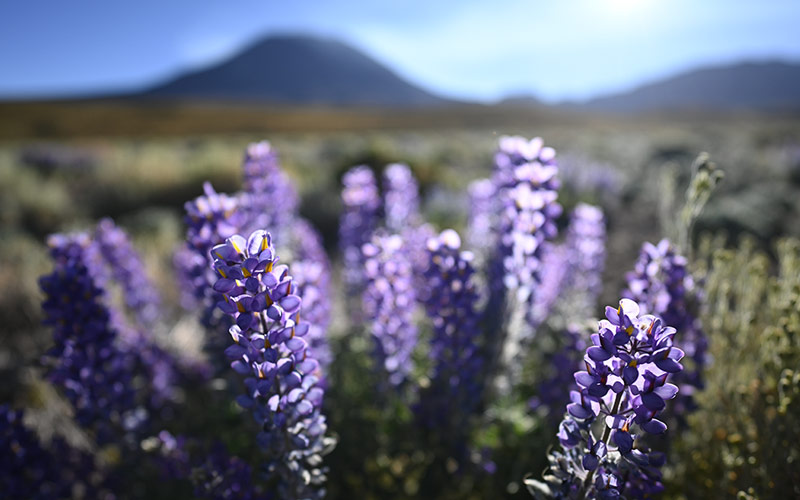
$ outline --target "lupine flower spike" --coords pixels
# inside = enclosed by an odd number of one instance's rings
[[[644,433],[660,434],[666,431],[666,425],[657,418],[666,406],[666,401],[675,398],[679,388],[667,381],[682,369],[683,351],[673,346],[674,328],[663,325],[661,319],[650,315],[640,316],[638,303],[622,298],[618,308],[606,307],[606,318],[600,322],[598,332],[591,337],[592,345],[587,348],[584,358],[586,369],[574,373],[579,390],[571,391],[566,415],[559,428],[558,437],[563,449],[550,455],[550,470],[542,482],[528,479],[527,484],[534,495],[553,498],[597,498],[640,497],[657,493],[662,490],[660,467],[664,462],[664,456],[649,450],[636,438]]]
[[[416,291],[413,285],[412,266],[401,236],[377,236],[363,247],[367,284],[363,297],[363,308],[369,331],[374,343],[374,358],[378,372],[384,374],[392,386],[398,387],[405,382],[411,370],[411,355],[417,339],[417,330],[413,323],[413,314],[416,298]]]
[[[301,298],[294,294],[293,280],[286,265],[279,265],[270,235],[265,230],[256,230],[247,239],[236,234],[213,248],[211,253],[218,279],[212,288],[224,297],[217,306],[235,320],[229,331],[233,342],[225,351],[233,369],[244,377],[246,392],[237,399],[240,405],[252,411],[262,430],[255,439],[267,455],[265,468],[270,480],[274,482],[281,498],[317,498],[324,495],[325,470],[322,466],[322,456],[332,444],[325,436],[327,425],[321,411],[323,391],[315,374],[319,364],[308,348],[305,338],[310,326],[300,319]]]
[[[480,355],[479,344],[480,331],[479,326],[480,315],[477,308],[479,299],[473,278],[475,271],[471,263],[473,257],[470,252],[462,251],[460,237],[454,230],[445,230],[439,236],[428,240],[429,266],[425,276],[427,283],[424,295],[420,297],[434,326],[430,355],[434,364],[434,371],[429,389],[423,393],[417,412],[419,420],[428,431],[436,435],[449,447],[452,454],[463,459],[469,435],[468,421],[479,407],[483,361]]]

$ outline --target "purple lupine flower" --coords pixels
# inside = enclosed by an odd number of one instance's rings
[[[668,240],[664,239],[655,245],[645,242],[633,271],[627,274],[627,288],[623,292],[623,296],[639,302],[643,312],[659,316],[667,324],[674,325],[680,333],[675,343],[684,350],[690,363],[690,369],[683,371],[673,379],[682,389],[673,412],[681,423],[685,424],[684,415],[697,406],[692,397],[695,391],[703,388],[703,371],[706,365],[707,339],[699,320],[694,314],[695,306],[691,296],[700,292],[687,268],[687,259],[676,252]]]
[[[53,273],[40,278],[40,286],[46,297],[42,305],[45,315],[45,324],[53,328],[55,346],[46,354],[45,361],[49,380],[61,389],[76,411],[76,419],[83,427],[95,429],[100,442],[110,438],[110,426],[125,427],[134,426],[138,412],[130,369],[131,357],[117,346],[117,331],[112,328],[109,311],[104,302],[104,291],[98,287],[90,270],[88,251],[92,243],[87,234],[68,235],[54,235],[47,239],[54,265]]]
[[[35,433],[23,424],[24,412],[20,410],[13,410],[7,405],[0,405],[0,488],[3,498],[18,500],[46,500],[58,498],[71,498],[73,486],[79,485],[85,488],[92,488],[88,480],[94,469],[94,464],[90,455],[70,447],[60,438],[53,439],[50,449],[45,449]]]
[[[428,248],[428,241],[432,238],[437,237],[437,233],[430,224],[422,224],[422,225],[407,227],[400,235],[402,239],[405,250],[412,269],[414,285],[416,289],[420,289],[426,285],[426,279],[424,275],[430,264],[430,254]]]
[[[209,453],[205,455],[203,461],[192,469],[192,481],[194,485],[194,498],[213,500],[246,500],[269,499],[272,495],[266,495],[258,491],[252,480],[252,470],[249,464],[238,457],[229,455],[222,443],[216,443],[212,448]],[[287,498],[307,498],[305,497],[283,497]]]
[[[184,306],[202,310],[201,319],[206,326],[215,327],[221,319],[215,311],[215,305],[220,297],[210,286],[216,280],[209,255],[212,247],[223,242],[238,231],[243,222],[241,214],[237,212],[240,202],[236,198],[216,192],[210,183],[206,182],[203,186],[205,194],[185,204],[187,229],[186,246],[176,253],[174,261],[181,286],[181,301]]]
[[[190,455],[187,444],[187,440],[183,435],[175,436],[167,430],[161,430],[157,436],[149,439],[147,443],[152,443],[152,448],[155,452],[154,461],[157,465],[162,478],[172,480],[181,480],[190,477],[192,464]]]
[[[138,324],[146,328],[152,328],[159,317],[161,301],[157,290],[153,283],[147,278],[144,265],[141,258],[134,248],[126,233],[115,225],[112,219],[106,217],[97,224],[94,234],[94,238],[99,247],[99,253],[107,265],[113,278],[121,286],[126,307],[132,312]]]
[[[163,478],[171,480],[190,480],[194,487],[194,498],[214,500],[251,500],[272,498],[271,494],[266,496],[252,481],[252,469],[244,460],[229,454],[225,446],[219,442],[214,442],[209,450],[202,449],[198,441],[181,436],[175,436],[163,429],[153,440],[153,448],[156,453],[155,460],[159,467]]]
[[[297,214],[299,197],[290,180],[280,166],[276,150],[266,141],[248,144],[243,161],[243,185],[244,191],[241,197],[241,206],[242,216],[245,220],[241,227],[247,233],[259,228],[268,228],[279,241],[287,239],[282,232],[289,228]]]
[[[385,236],[376,234],[371,243],[363,245],[364,265],[367,282],[363,296],[363,308],[368,330],[374,341],[374,355],[377,368],[386,374],[391,385],[397,387],[403,384],[411,370],[411,355],[417,340],[417,331],[413,321],[416,292],[413,282],[412,266],[400,235]]]
[[[543,250],[543,266],[540,285],[534,297],[533,304],[529,312],[529,322],[533,325],[540,325],[553,313],[560,322],[554,325],[558,330],[573,322],[579,322],[593,316],[597,301],[602,289],[602,274],[605,262],[605,223],[602,211],[597,207],[581,203],[576,206],[572,213],[565,240],[561,245],[544,245]]]
[[[496,188],[491,179],[479,179],[470,183],[468,188],[469,198],[468,230],[467,237],[468,246],[474,250],[482,259],[486,259],[488,254],[495,245],[496,235],[495,231],[498,214],[496,208]]]
[[[575,324],[570,324],[556,336],[555,343],[559,346],[546,356],[549,370],[538,385],[537,395],[528,402],[531,409],[543,412],[548,419],[555,427],[563,415],[564,408],[569,401],[569,391],[574,382],[573,373],[580,364],[582,354],[585,352],[586,347],[581,328]]]
[[[574,250],[575,261],[570,288],[584,291],[587,295],[584,313],[590,313],[602,291],[603,282],[602,275],[605,265],[605,247],[606,235],[605,218],[600,208],[589,204],[580,203],[573,210],[566,238],[567,245]]]
[[[320,465],[329,444],[325,434],[327,428],[321,405],[324,392],[315,373],[320,365],[308,348],[305,337],[311,327],[299,318],[301,298],[294,294],[293,281],[286,266],[279,265],[270,236],[266,231],[257,230],[246,239],[236,234],[213,248],[214,266],[219,278],[212,287],[224,297],[217,306],[236,321],[229,331],[234,343],[225,350],[233,369],[244,377],[247,392],[237,399],[241,406],[251,410],[262,429],[256,439],[267,455],[266,472],[278,485],[279,496],[283,498],[315,498],[325,493],[320,487],[325,482],[325,470]]]
[[[290,248],[294,249],[290,263],[296,294],[303,298],[303,318],[309,325],[309,331],[306,337],[311,351],[319,362],[324,374],[332,360],[327,334],[331,318],[331,279],[330,262],[323,246],[321,237],[314,227],[305,219],[297,218],[289,228]]]
[[[410,226],[417,225],[419,218],[419,189],[418,184],[409,167],[404,164],[392,164],[386,167],[383,176],[385,219],[386,228],[393,233],[399,233]]]
[[[364,262],[361,250],[363,245],[371,240],[373,235],[379,224],[382,210],[380,197],[374,174],[367,166],[358,166],[348,171],[342,179],[343,187],[342,193],[343,211],[340,221],[339,232],[339,245],[344,259],[344,280],[349,289],[351,295],[360,295],[366,282],[364,275]]]
[[[646,449],[636,437],[645,434],[662,434],[668,427],[657,418],[666,405],[666,401],[675,398],[679,387],[667,382],[670,377],[684,369],[680,363],[684,353],[672,344],[676,329],[662,325],[661,319],[650,315],[639,316],[639,305],[628,299],[621,299],[618,308],[606,307],[606,318],[599,323],[598,333],[591,335],[592,344],[586,351],[584,358],[586,370],[574,373],[579,390],[571,392],[566,415],[559,428],[558,437],[564,451],[551,455],[551,474],[545,477],[546,485],[533,481],[537,488],[549,488],[552,496],[559,498],[572,498],[576,491],[579,498],[614,498],[628,495],[628,488],[648,488],[647,493],[652,495],[661,489],[659,465],[663,464],[663,456]]]
[[[504,283],[508,289],[524,289],[529,296],[538,282],[541,269],[541,255],[540,250],[543,242],[554,238],[557,233],[555,219],[561,212],[561,208],[557,201],[558,194],[556,190],[559,184],[555,178],[558,169],[554,164],[544,165],[536,162],[522,164],[514,169],[512,185],[507,190],[505,195],[501,194],[505,204],[501,217],[501,252],[504,268]]]
[[[565,244],[556,245],[546,242],[543,246],[541,253],[542,257],[542,270],[540,276],[540,282],[528,313],[528,321],[533,325],[538,326],[546,321],[552,310],[562,296],[570,281],[571,261],[570,248]]]
[[[500,147],[495,156],[495,168],[492,179],[496,191],[495,200],[499,226],[495,249],[488,266],[488,280],[489,298],[486,308],[487,321],[491,324],[505,324],[500,334],[493,337],[488,344],[489,371],[494,378],[500,365],[512,367],[498,379],[498,387],[507,389],[519,374],[513,361],[522,350],[522,343],[532,335],[527,332],[533,325],[513,325],[521,312],[530,310],[534,291],[541,279],[542,251],[545,242],[554,238],[557,232],[555,220],[561,213],[561,207],[557,202],[559,182],[556,176],[558,169],[555,163],[555,152],[552,148],[544,147],[540,138],[528,141],[520,137],[505,137],[500,140]],[[532,315],[524,313],[523,317],[529,321]]]
[[[145,276],[143,262],[124,231],[116,226],[111,219],[105,218],[96,226],[93,242],[86,248],[89,270],[98,286],[107,291],[113,283],[120,286],[125,304],[134,314],[135,321],[131,322],[111,303],[106,303],[110,316],[111,325],[118,335],[118,348],[130,354],[131,372],[145,374],[144,380],[133,386],[146,386],[137,388],[144,390],[149,397],[148,406],[150,410],[156,410],[175,398],[181,362],[158,345],[149,332],[159,315],[160,297],[155,287]],[[110,298],[107,292],[103,297]]]
[[[480,354],[478,344],[480,315],[477,309],[478,296],[473,278],[475,271],[471,263],[472,253],[460,251],[461,243],[459,235],[454,230],[446,230],[437,237],[428,240],[429,266],[425,274],[427,282],[420,300],[425,304],[427,314],[433,322],[434,332],[431,341],[430,356],[435,366],[429,389],[423,393],[417,412],[422,425],[443,441],[449,448],[458,447],[462,456],[466,449],[469,431],[468,422],[480,404],[483,361]]]
[[[555,152],[552,148],[544,147],[540,138],[527,141],[520,137],[505,137],[500,139],[500,147],[495,156],[495,168],[492,179],[496,191],[495,200],[499,224],[498,246],[489,271],[490,291],[494,299],[489,302],[494,306],[502,302],[496,296],[505,294],[505,290],[515,290],[524,301],[529,300],[533,288],[540,281],[542,244],[556,236],[555,218],[561,214],[561,207],[557,202],[559,182],[556,176],[558,169],[555,162]]]

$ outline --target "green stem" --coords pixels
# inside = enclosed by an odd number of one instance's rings
[[[594,474],[596,469],[589,472],[584,481],[581,493],[578,500],[583,500],[591,484]],[[618,413],[624,391],[622,391],[616,395],[612,410],[610,415],[615,415]],[[605,428],[601,440],[603,442],[607,445],[610,438],[611,428],[604,421]]]

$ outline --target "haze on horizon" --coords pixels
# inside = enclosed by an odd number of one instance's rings
[[[188,68],[204,66],[232,54],[254,40],[273,33],[303,33],[339,38],[372,56],[412,82],[446,97],[490,101],[517,94],[532,94],[548,102],[583,99],[634,87],[645,82],[696,67],[750,60],[800,60],[800,2],[788,0],[727,2],[723,0],[576,0],[557,2],[502,0],[490,3],[473,0],[443,0],[436,2],[385,0],[366,5],[340,0],[310,0],[302,4],[245,0],[235,3],[143,0],[132,4],[87,0],[74,3],[8,3],[0,8],[0,98],[28,98],[88,94],[101,91],[144,88]]]

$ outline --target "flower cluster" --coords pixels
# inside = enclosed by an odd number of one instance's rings
[[[363,245],[364,266],[367,282],[363,297],[363,309],[368,330],[374,341],[374,356],[379,370],[385,370],[390,384],[398,387],[406,380],[411,368],[410,357],[417,340],[417,331],[413,321],[413,311],[416,299],[416,291],[413,285],[412,266],[402,239],[399,235],[386,236],[376,235],[371,242]]]
[[[48,243],[54,264],[54,271],[40,279],[40,286],[45,296],[42,306],[45,314],[45,324],[53,328],[54,347],[48,351],[45,360],[50,381],[62,388],[66,396],[75,408],[77,421],[84,427],[94,428],[100,441],[111,438],[106,433],[109,423],[134,425],[136,419],[131,417],[136,404],[130,369],[130,357],[117,346],[117,331],[112,328],[109,311],[104,302],[104,291],[97,285],[89,269],[87,252],[92,242],[86,234],[50,236]]]
[[[99,253],[110,270],[112,276],[122,288],[126,307],[133,313],[137,323],[143,327],[151,328],[159,318],[161,301],[157,290],[144,272],[144,266],[141,258],[134,248],[125,232],[114,224],[113,219],[105,218],[97,224],[94,235],[94,239],[99,247]]]
[[[233,500],[249,500],[268,499],[272,497],[260,493],[253,484],[251,466],[239,457],[229,455],[223,445],[215,444],[208,454],[204,455],[202,463],[192,469],[192,481],[194,485],[194,498],[214,500],[218,499]]]
[[[540,279],[541,265],[541,248],[544,241],[553,239],[558,232],[554,221],[561,213],[561,206],[557,203],[559,182],[556,176],[558,169],[555,163],[555,153],[552,148],[544,147],[540,138],[527,141],[519,137],[501,138],[500,149],[495,158],[496,164],[494,181],[499,190],[498,197],[502,205],[500,215],[500,236],[498,256],[503,266],[502,280],[507,289],[522,291],[521,297],[529,298]]]
[[[552,455],[550,474],[545,477],[547,484],[531,482],[533,492],[549,489],[553,496],[565,498],[616,498],[620,496],[658,493],[662,488],[659,468],[663,463],[663,455],[647,450],[636,437],[638,433],[662,434],[667,426],[657,417],[666,405],[666,401],[677,396],[678,387],[666,381],[684,368],[679,364],[684,352],[673,346],[674,328],[663,325],[661,319],[648,315],[639,316],[639,305],[628,299],[621,299],[618,308],[606,307],[606,318],[599,323],[599,332],[591,336],[592,343],[584,357],[586,370],[575,372],[575,378],[579,390],[571,392],[566,416],[559,428],[558,437],[565,452]],[[602,430],[599,436],[594,431]]]
[[[230,500],[251,500],[272,498],[265,495],[253,484],[251,466],[238,457],[230,455],[223,443],[215,442],[209,450],[193,450],[190,454],[189,447],[194,448],[198,443],[183,436],[174,436],[169,432],[164,430],[152,439],[163,479],[182,480],[190,479],[194,487],[193,498],[215,500],[219,499]]]
[[[309,331],[306,338],[324,374],[332,360],[327,334],[331,316],[331,289],[330,263],[318,232],[305,219],[297,218],[289,228],[290,246],[295,251],[291,262],[292,276],[296,295],[303,297],[303,320],[309,324]]]
[[[236,198],[215,191],[211,184],[207,182],[203,184],[204,194],[192,201],[185,204],[187,229],[186,244],[175,255],[174,262],[181,285],[181,300],[184,307],[189,310],[198,308],[202,310],[201,319],[206,326],[214,326],[221,320],[215,313],[215,305],[220,297],[208,285],[214,281],[214,275],[209,255],[211,248],[237,232],[242,223],[242,217],[238,210],[240,201]]]
[[[583,330],[578,324],[571,324],[558,332],[556,341],[557,347],[551,352],[546,353],[549,369],[543,376],[541,382],[537,384],[537,395],[529,400],[529,405],[531,409],[543,412],[553,426],[557,426],[563,414],[564,407],[569,401],[569,391],[574,381],[573,374],[580,363],[581,357],[586,348]]]
[[[367,166],[359,166],[347,171],[342,180],[343,185],[342,198],[344,208],[341,217],[339,229],[339,243],[344,261],[344,279],[351,293],[359,293],[363,290],[365,279],[363,271],[364,263],[361,249],[364,244],[370,241],[380,222],[382,206],[379,192],[373,172]]]
[[[495,236],[494,231],[496,219],[495,201],[496,189],[491,179],[479,179],[471,182],[468,188],[469,200],[468,226],[467,241],[470,247],[484,260],[494,245]]]
[[[489,297],[485,315],[489,323],[504,324],[501,334],[492,337],[487,348],[491,378],[497,377],[497,386],[502,390],[509,390],[519,376],[520,364],[515,361],[523,350],[522,343],[532,337],[531,328],[536,328],[534,324],[523,325],[523,319],[530,321],[532,317],[528,312],[531,307],[535,291],[541,280],[543,249],[545,242],[554,238],[558,232],[554,220],[561,214],[561,207],[557,202],[559,182],[556,176],[558,169],[555,162],[555,150],[544,146],[541,139],[526,140],[520,137],[502,137],[495,158],[495,167],[492,180],[495,190],[494,200],[497,231],[493,253],[489,260],[487,272]],[[501,374],[497,369],[502,366],[510,369]]]
[[[224,350],[235,371],[245,377],[246,392],[237,399],[241,406],[252,410],[262,430],[256,439],[267,455],[266,471],[283,498],[315,498],[325,493],[319,488],[325,480],[324,470],[320,467],[322,455],[328,447],[325,418],[321,413],[323,390],[315,373],[318,363],[304,338],[310,329],[308,323],[299,320],[301,298],[293,293],[293,281],[286,266],[279,265],[270,236],[264,230],[257,230],[246,239],[236,234],[213,248],[214,268],[219,278],[212,287],[224,298],[217,304],[221,310],[232,317],[235,323],[229,331],[234,343]]]
[[[668,240],[664,239],[656,245],[649,243],[644,244],[633,271],[627,274],[627,289],[623,291],[623,296],[638,302],[643,312],[658,316],[667,324],[674,326],[681,333],[675,342],[686,354],[686,359],[690,360],[690,369],[684,370],[674,379],[681,388],[681,393],[676,403],[676,415],[681,422],[687,411],[697,407],[692,396],[694,391],[704,388],[702,372],[707,363],[707,337],[703,331],[699,319],[692,313],[695,309],[692,299],[699,291],[688,269],[686,258],[676,253]]]
[[[565,244],[557,245],[546,242],[542,249],[542,271],[540,275],[540,285],[537,290],[528,313],[528,322],[537,327],[553,316],[553,310],[569,285],[571,276],[571,257],[570,253],[572,249]]]
[[[82,485],[88,497],[99,498],[98,493],[88,481],[94,470],[94,463],[91,456],[70,446],[61,438],[53,439],[48,449],[43,446],[34,432],[23,425],[24,411],[14,410],[7,405],[0,405],[0,489],[4,498],[21,500],[25,499],[44,500],[59,498],[72,498],[75,485]]]
[[[541,285],[537,290],[530,313],[529,321],[534,325],[538,325],[548,318],[560,320],[561,324],[555,325],[559,328],[592,317],[603,285],[602,274],[605,263],[605,220],[600,208],[580,202],[573,210],[564,243],[544,246]]]
[[[275,236],[281,240],[286,239],[282,232],[291,225],[299,204],[299,197],[290,180],[280,166],[276,150],[266,141],[249,144],[246,150],[242,166],[244,191],[241,202],[242,215],[246,220],[242,227],[246,229],[269,228]]]
[[[434,332],[431,341],[430,357],[434,363],[434,369],[429,390],[423,393],[418,413],[423,424],[427,429],[440,434],[449,446],[462,446],[466,441],[467,421],[475,412],[480,402],[482,386],[481,382],[483,362],[478,346],[480,314],[477,308],[478,297],[473,279],[475,271],[471,263],[473,254],[461,250],[460,236],[454,230],[445,230],[439,236],[428,241],[429,267],[425,274],[427,282],[420,300],[425,304],[427,314],[433,322]]]
[[[392,164],[387,166],[383,174],[385,221],[386,227],[390,232],[399,233],[409,226],[417,223],[419,218],[419,190],[417,182],[408,166],[403,164]]]

